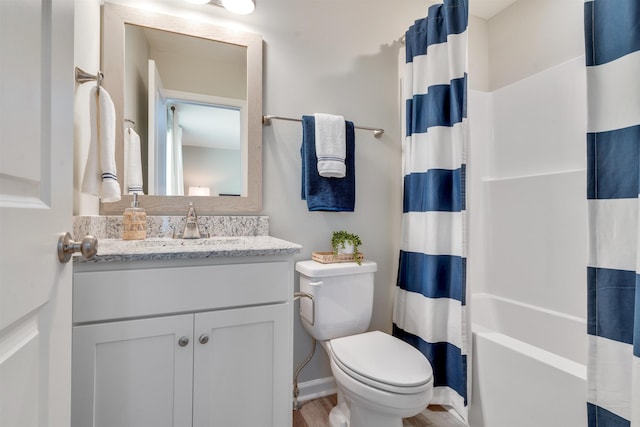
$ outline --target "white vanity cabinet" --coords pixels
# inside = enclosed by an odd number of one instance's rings
[[[72,413],[72,427],[103,426],[164,426],[279,427],[291,425],[292,345],[292,258],[280,257],[221,258],[212,265],[212,260],[144,261],[129,263],[87,263],[74,267]]]

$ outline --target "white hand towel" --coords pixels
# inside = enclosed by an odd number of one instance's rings
[[[91,135],[89,153],[85,170],[82,189],[83,192],[99,196],[103,202],[115,202],[121,199],[120,187],[117,178],[117,171],[115,161],[115,109],[111,98],[105,89],[94,87],[90,92],[90,115]]]
[[[140,136],[132,129],[130,128],[125,131],[125,158],[126,162],[125,173],[125,183],[128,194],[136,193],[140,195],[143,194],[143,180],[141,156],[140,143]]]
[[[345,162],[346,152],[345,119],[341,116],[320,113],[314,114],[315,122],[315,141],[316,155],[318,160],[317,167],[319,175],[323,177],[340,178],[344,178],[346,174],[346,166]]]

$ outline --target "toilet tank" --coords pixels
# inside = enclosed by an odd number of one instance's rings
[[[300,298],[300,317],[303,325],[310,335],[319,340],[326,340],[361,333],[367,330],[371,319],[373,305],[374,285],[374,273],[377,269],[377,263],[365,259],[359,266],[356,262],[324,264],[311,260],[296,263],[296,269],[300,275],[300,291],[313,296],[313,304],[309,298]]]

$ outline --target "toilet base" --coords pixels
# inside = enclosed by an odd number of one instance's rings
[[[349,423],[349,419],[350,415],[348,406],[344,402],[341,404],[339,404],[332,408],[329,415],[329,423],[330,427],[350,427]]]
[[[341,390],[338,388],[338,404],[330,411],[329,420],[330,427],[402,427],[402,418],[396,415],[383,414],[363,405],[353,401],[348,404],[345,400]]]
[[[430,388],[420,393],[409,395],[400,395],[369,387],[352,378],[341,370],[331,356],[330,365],[336,381],[338,402],[330,414],[330,427],[402,427],[402,417],[411,417],[421,412],[428,404],[433,394],[434,389]]]

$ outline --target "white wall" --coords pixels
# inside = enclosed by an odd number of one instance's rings
[[[92,83],[86,83],[81,85],[76,84],[74,104],[74,177],[73,181],[74,191],[74,202],[73,211],[74,215],[82,214],[87,215],[94,215],[99,213],[97,197],[84,194],[80,192],[84,170],[89,148],[90,133],[89,128],[89,89],[96,85]],[[75,0],[74,35],[74,64],[89,73],[94,74],[100,69],[100,32],[96,30],[100,28],[100,0]]]
[[[228,194],[242,194],[242,181],[238,171],[241,166],[241,154],[240,150],[225,149],[197,146],[184,144],[185,140],[183,139],[182,153],[183,157],[183,163],[190,166],[183,171],[184,187],[184,194],[188,194],[189,186],[195,186],[208,187],[213,195],[217,195],[221,193]]]
[[[343,115],[357,124],[385,128],[385,134],[379,141],[368,132],[356,131],[356,213],[308,213],[305,203],[300,200],[300,125],[277,121],[264,132],[265,213],[271,216],[271,234],[303,244],[304,249],[299,259],[308,259],[313,250],[328,250],[331,231],[343,229],[358,233],[364,242],[362,249],[367,257],[377,262],[373,318],[371,328],[389,331],[391,327],[392,292],[396,277],[401,210],[401,153],[397,65],[398,39],[415,19],[425,16],[426,10],[422,1],[406,1],[401,8],[394,2],[377,1],[332,1],[278,1],[261,31],[265,39],[265,113],[296,117],[315,112],[327,112]],[[319,347],[315,358],[301,374],[300,381],[330,376],[330,371],[323,350]],[[310,346],[310,339],[295,319],[295,364],[300,363]]]

